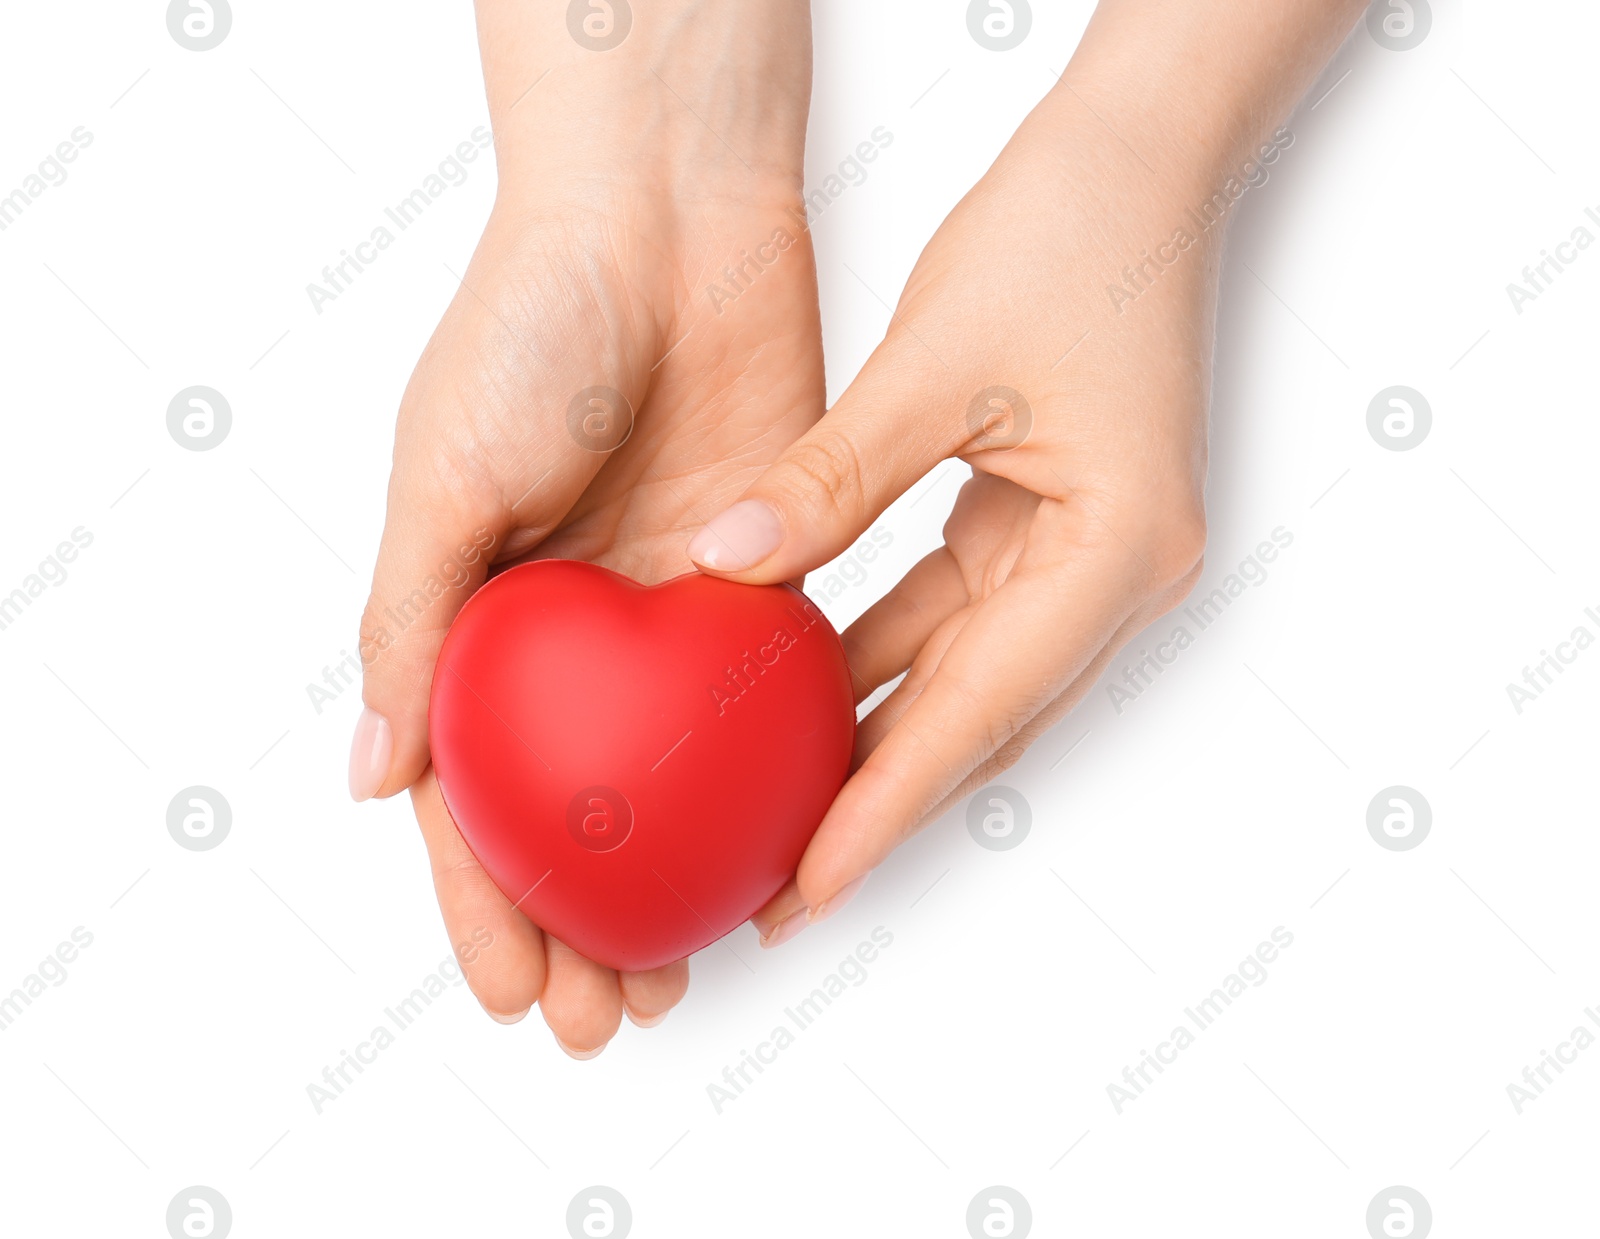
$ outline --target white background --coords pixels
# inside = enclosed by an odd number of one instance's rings
[[[305,688],[352,647],[381,521],[394,409],[414,359],[455,285],[493,198],[485,160],[319,317],[304,288],[487,118],[467,5],[237,3],[232,35],[209,53],[177,47],[158,2],[7,6],[0,44],[0,195],[81,125],[94,143],[0,238],[0,354],[4,359],[0,594],[10,592],[79,525],[94,542],[0,638],[8,849],[0,911],[0,996],[82,925],[94,942],[0,1037],[0,1206],[7,1234],[158,1235],[178,1189],[208,1184],[232,1203],[235,1235],[557,1234],[578,1189],[605,1183],[631,1201],[635,1235],[965,1235],[967,1202],[992,1183],[1024,1194],[1038,1234],[1365,1236],[1368,1201],[1394,1183],[1425,1195],[1439,1236],[1576,1234],[1592,1198],[1600,1048],[1584,1054],[1519,1116],[1505,1089],[1600,1005],[1593,909],[1596,651],[1518,715],[1505,688],[1600,605],[1594,534],[1596,250],[1518,316],[1505,286],[1600,206],[1592,63],[1600,22],[1591,4],[1438,3],[1424,44],[1393,53],[1358,30],[1290,124],[1297,138],[1232,226],[1219,335],[1206,594],[1281,525],[1294,543],[1148,691],[1118,714],[1102,685],[1003,780],[1032,804],[1032,833],[1010,852],[979,848],[958,809],[894,855],[845,912],[772,953],[746,927],[696,958],[689,997],[658,1031],[624,1030],[593,1063],[562,1056],[537,1017],[503,1029],[455,988],[319,1116],[305,1090],[449,954],[407,799],[354,807],[344,791],[355,691],[316,713]],[[956,0],[822,0],[808,180],[815,184],[879,124],[895,142],[816,226],[831,394],[841,391],[886,327],[887,311],[844,265],[892,301],[926,238],[1066,62],[1091,5],[1039,2],[1028,41],[1003,55],[976,46]],[[1279,925],[1295,944],[1139,1098],[1116,1113],[1106,1089]],[[851,989],[719,1115],[706,1091],[879,925],[894,941]],[[892,549],[827,610],[842,626],[934,543],[961,469],[949,464],[891,512]],[[216,451],[182,451],[165,429],[168,400],[194,383],[224,392],[235,423]],[[166,832],[168,800],[193,783],[224,793],[234,827],[215,851],[186,852]],[[1420,448],[1392,453],[1367,433],[1367,402],[1394,383],[1425,393],[1435,421]],[[1394,783],[1427,797],[1434,827],[1416,850],[1388,852],[1367,833],[1367,802]],[[1138,640],[1107,678],[1183,621],[1171,615]]]

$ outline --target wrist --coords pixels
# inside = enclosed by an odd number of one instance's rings
[[[1272,159],[1293,140],[1284,122],[1358,18],[1367,0],[1274,0],[1270,5],[1234,0],[1101,0],[1083,39],[1045,108],[1060,121],[1089,114],[1135,153],[1150,173],[1187,198],[1206,194],[1255,165]]]
[[[479,33],[503,192],[515,193],[565,177],[649,184],[692,195],[754,184],[799,189],[810,94],[810,21],[808,0],[630,0],[600,0],[544,5],[536,17],[514,0],[478,0]]]

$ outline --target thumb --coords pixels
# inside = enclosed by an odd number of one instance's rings
[[[762,474],[740,500],[709,521],[691,540],[687,554],[701,570],[740,582],[763,584],[792,580],[830,561],[854,542],[889,505],[962,444],[961,418],[945,415],[938,391],[921,360],[898,366],[881,356],[892,346],[884,344],[834,407]]]
[[[511,552],[522,553],[558,523],[604,459],[567,443],[567,435],[544,434],[538,453],[496,484],[473,479],[471,470],[442,462],[450,454],[432,439],[398,452],[389,487],[387,515],[360,634],[364,708],[353,737],[349,771],[350,792],[357,801],[394,794],[413,784],[428,765],[428,709],[435,664],[451,624],[472,594],[487,580],[491,565]]]
[[[427,708],[434,664],[448,628],[468,597],[484,582],[507,529],[503,513],[434,481],[412,462],[398,464],[390,482],[388,513],[360,632],[364,708],[356,727],[350,755],[350,792],[356,800],[394,793],[412,784],[427,764]]]

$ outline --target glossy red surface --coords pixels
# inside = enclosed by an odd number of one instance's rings
[[[855,722],[849,673],[837,634],[815,605],[789,586],[745,586],[693,573],[648,589],[603,567],[548,559],[518,566],[493,579],[466,604],[447,636],[435,673],[429,719],[432,758],[446,804],[470,848],[502,891],[540,926],[591,959],[617,969],[643,970],[684,957],[736,928],[785,884],[848,772]]]

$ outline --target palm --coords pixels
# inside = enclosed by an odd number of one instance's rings
[[[493,534],[496,567],[539,556],[587,559],[651,584],[692,569],[685,548],[694,529],[736,497],[824,412],[824,384],[814,265],[808,237],[774,195],[767,206],[680,202],[673,224],[649,206],[549,221],[492,220],[459,292],[418,367],[403,403],[390,501],[391,524],[423,519],[441,529],[447,547],[476,527]],[[536,999],[568,1051],[585,1051],[611,1039],[622,1011],[665,1012],[682,994],[688,971],[683,962],[643,974],[613,974],[544,935],[492,885],[454,827],[430,768],[412,786],[414,805],[433,860],[437,895],[453,941],[486,931],[496,946],[474,968],[473,989],[491,1011],[516,1014]],[[627,439],[607,452],[590,451],[567,424],[574,397],[592,386],[621,391],[635,410]],[[426,682],[453,609],[430,610],[388,653],[396,682]],[[721,310],[705,291],[725,266],[769,241],[781,228],[787,243]],[[402,588],[410,570],[393,573]],[[421,745],[425,717],[413,733]]]
[[[576,463],[595,472],[553,528],[519,520],[508,532],[500,562],[539,557],[585,558],[650,583],[693,569],[684,549],[693,531],[736,497],[824,412],[824,386],[814,264],[808,237],[782,209],[741,209],[730,216],[706,210],[695,233],[663,252],[655,238],[619,229],[606,242],[624,261],[587,280],[583,295],[592,312],[567,328],[579,338],[611,332],[609,365],[554,364],[555,377],[528,376],[544,393],[600,384],[644,392],[625,442],[607,453],[583,452]],[[500,460],[518,462],[496,472],[499,491],[510,499],[540,482],[538,440],[567,431],[550,423],[566,410],[559,406],[522,421],[512,436],[490,435],[487,445]],[[732,301],[717,305],[705,292],[731,258],[768,240],[781,228],[788,239],[786,248]],[[553,258],[542,252],[521,276],[505,272],[503,288],[535,299],[517,308],[544,327],[552,316],[546,300]],[[650,328],[617,334],[613,324],[642,322]],[[567,277],[575,266],[570,259],[556,261]],[[572,303],[570,284],[561,289],[563,302]],[[579,347],[570,358],[596,355]]]

